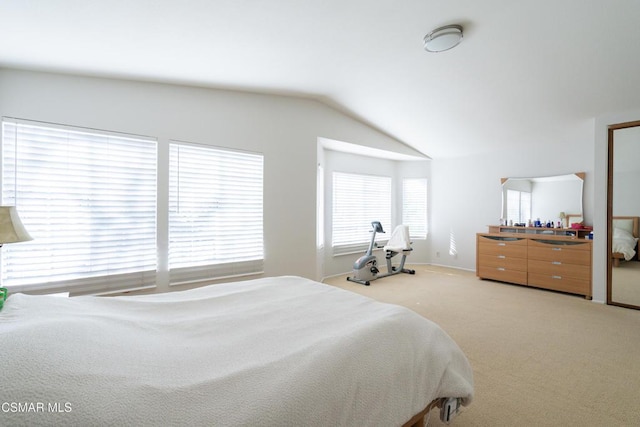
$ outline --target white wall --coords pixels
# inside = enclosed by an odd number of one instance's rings
[[[614,173],[613,180],[613,215],[620,216],[640,216],[640,195],[638,189],[638,183],[640,183],[640,170],[636,171],[630,171],[618,173]],[[640,162],[640,153],[636,157]],[[640,140],[636,144],[640,147]]]
[[[550,221],[554,223],[560,221],[560,212],[564,212],[567,214],[582,212],[582,197],[577,197],[576,192],[579,192],[580,185],[579,181],[560,181],[556,182],[535,182],[533,186],[532,197],[533,204],[532,215],[533,219],[539,218],[544,222]]]
[[[264,156],[265,276],[292,274],[316,279],[316,191],[317,137],[324,137],[407,154],[417,154],[413,150],[381,133],[318,102],[306,99],[180,86],[0,69],[0,114],[4,116],[157,137],[161,146],[172,139],[261,152]],[[166,214],[159,213],[159,227],[166,221]],[[160,291],[167,288],[164,284],[159,284]]]
[[[615,131],[614,167],[613,180],[613,215],[622,216],[640,216],[640,199],[638,189],[638,183],[640,183],[640,128],[634,126],[633,128],[619,129]]]

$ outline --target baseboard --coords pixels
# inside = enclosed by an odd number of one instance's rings
[[[408,263],[404,266],[409,268],[412,266],[432,266],[446,268],[463,271],[475,273],[475,269],[470,269],[459,267],[447,265],[431,263]],[[344,275],[348,275],[352,273],[351,269],[350,271],[335,274],[321,277],[320,282]]]

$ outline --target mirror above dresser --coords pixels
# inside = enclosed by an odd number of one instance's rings
[[[544,226],[551,221],[555,229],[560,221],[562,228],[570,227],[569,221],[582,222],[583,210],[583,187],[585,172],[542,177],[505,178],[501,179],[502,189],[501,225],[511,225],[516,224],[529,225],[529,221],[534,222],[539,219]]]

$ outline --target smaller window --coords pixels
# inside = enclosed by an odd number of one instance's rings
[[[427,178],[405,178],[403,182],[402,217],[402,224],[409,226],[410,238],[422,239],[426,239],[428,230],[427,221]]]
[[[507,190],[507,221],[515,223],[527,223],[531,218],[531,192],[526,192],[514,190]]]
[[[391,228],[391,186],[392,181],[391,177],[333,172],[333,185],[332,246],[335,254],[342,254],[362,250],[369,242],[371,238],[371,221],[380,221],[385,229]],[[381,239],[387,239],[387,234],[377,235]]]
[[[324,241],[325,237],[324,232],[324,207],[325,209],[324,200],[325,195],[324,184],[324,170],[322,166],[318,164],[317,173],[317,217],[316,232],[317,248],[321,250],[324,246]]]

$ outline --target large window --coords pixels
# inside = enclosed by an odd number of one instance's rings
[[[44,292],[69,291],[74,294],[111,292],[156,286],[157,282],[175,284],[263,272],[263,155],[223,149],[210,146],[167,141],[163,144],[151,138],[4,118],[2,126],[2,205],[15,205],[26,228],[34,240],[3,246],[1,252],[2,284],[14,292]]]
[[[217,149],[212,147],[173,142],[170,145],[169,239],[169,266],[171,284],[207,278],[261,272],[263,267],[263,156],[257,154]]]
[[[409,226],[410,238],[422,239],[426,239],[427,235],[427,178],[404,178],[403,183],[402,214],[402,224]]]
[[[392,230],[391,217],[391,201],[392,197],[391,186],[391,177],[333,172],[333,185],[332,246],[335,254],[346,253],[360,250],[368,244],[371,238],[371,221],[380,221],[389,235]],[[384,235],[378,235],[378,239],[385,239]]]
[[[2,126],[2,205],[16,205],[24,225],[35,240],[2,247],[2,283],[14,292],[40,289],[65,290],[73,287],[75,292],[84,293],[149,286],[155,284],[157,260],[156,221],[157,143],[152,139],[5,119]]]

